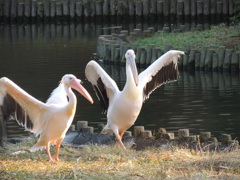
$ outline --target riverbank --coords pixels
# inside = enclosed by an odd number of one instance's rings
[[[220,152],[214,151],[192,150],[171,146],[164,146],[161,148],[148,148],[142,151],[137,151],[133,149],[124,150],[121,148],[114,146],[87,145],[80,148],[73,148],[65,144],[64,143],[60,150],[60,157],[61,161],[56,163],[49,163],[45,151],[33,153],[20,154],[16,156],[10,154],[23,149],[27,149],[35,143],[36,139],[27,139],[17,144],[8,144],[5,148],[0,150],[0,175],[2,179],[240,179],[240,173],[239,167],[240,161],[240,152],[239,150]],[[54,152],[53,147],[52,149],[52,155]]]
[[[126,50],[130,48],[134,49],[136,56],[136,62],[138,66],[143,67],[148,66],[164,53],[171,49],[183,50],[186,54],[180,58],[179,67],[180,68],[192,71],[194,70],[217,71],[238,72],[240,68],[239,63],[240,56],[239,55],[239,26],[226,26],[222,24],[217,26],[214,26],[201,32],[197,27],[191,31],[186,31],[186,27],[184,25],[179,29],[174,29],[174,31],[170,32],[170,27],[163,27],[162,31],[155,32],[154,28],[149,28],[143,32],[139,29],[135,29],[131,32],[121,30],[117,35],[117,33],[109,35],[103,35],[98,38],[98,52],[99,58],[104,60],[105,63],[125,65],[125,57],[124,57]]]

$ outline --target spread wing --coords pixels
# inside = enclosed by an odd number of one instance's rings
[[[101,104],[103,114],[104,113],[106,113],[108,109],[109,103],[113,97],[115,93],[119,92],[118,86],[117,85],[113,79],[105,72],[99,64],[92,60],[87,65],[85,70],[85,74],[88,80],[92,85],[97,96]]]
[[[143,90],[143,97],[144,101],[148,99],[150,94],[157,88],[166,83],[177,80],[179,76],[178,65],[177,66],[179,56],[184,53],[183,51],[171,50],[170,50],[159,58],[153,63],[145,70],[141,73],[139,75],[139,86],[144,89]]]
[[[18,124],[23,126],[25,129],[30,131],[36,133],[36,130],[39,125],[39,119],[41,115],[45,110],[46,112],[47,107],[45,104],[31,96],[17,85],[9,79],[5,77],[4,77],[0,79],[0,107],[2,111],[4,119],[6,119],[12,116],[13,117],[17,120]]]

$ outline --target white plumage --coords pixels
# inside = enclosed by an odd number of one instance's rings
[[[72,92],[71,88],[73,88],[83,95],[83,96],[92,103],[94,102],[89,94],[80,83],[80,81],[74,75],[68,74],[62,77],[62,79],[60,84],[52,93],[49,99],[44,103],[38,100],[30,95],[18,86],[12,81],[8,78],[4,77],[0,79],[0,106],[5,120],[11,116],[14,116],[18,123],[36,135],[41,135],[38,141],[29,151],[34,151],[40,149],[45,146],[50,161],[58,161],[59,148],[62,141],[67,131],[71,124],[75,114],[77,102],[75,94]],[[52,159],[49,149],[51,144],[53,144],[56,143],[56,153]]]
[[[125,147],[122,142],[122,137],[125,131],[132,126],[135,122],[140,112],[143,103],[155,89],[165,83],[177,80],[179,76],[178,67],[177,65],[180,54],[184,54],[184,52],[175,50],[171,50],[169,51],[159,58],[144,71],[138,75],[135,60],[135,55],[134,51],[130,49],[125,53],[126,61],[126,74],[127,76],[126,83],[122,91],[119,90],[114,80],[94,61],[90,61],[87,65],[85,71],[86,76],[93,86],[94,89],[103,109],[103,113],[107,113],[107,124],[103,130],[103,133],[108,132],[113,132],[116,136],[118,142],[121,146]]]

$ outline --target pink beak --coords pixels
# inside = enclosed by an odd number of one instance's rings
[[[93,99],[92,98],[86,89],[76,80],[75,80],[70,84],[72,84],[72,88],[79,92],[81,94],[92,104],[94,103]]]

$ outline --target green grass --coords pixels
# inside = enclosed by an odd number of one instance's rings
[[[168,33],[160,32],[156,33],[151,37],[140,39],[137,40],[133,42],[130,43],[133,44],[137,44],[141,47],[142,47],[146,48],[148,44],[153,44],[157,47],[159,47],[163,50],[165,45],[170,45],[175,49],[184,50],[190,47],[201,48],[199,47],[206,46],[214,48],[218,48],[220,46],[226,46],[227,48],[231,48],[238,51],[240,50],[240,26],[226,26],[222,24],[217,26],[212,26],[211,29],[203,31],[194,31],[186,32]],[[238,34],[238,37],[234,37],[232,36],[237,36]]]
[[[114,146],[104,146],[90,145],[80,149],[73,148],[65,145],[60,149],[60,157],[61,161],[56,163],[49,163],[45,151],[32,153],[20,154],[16,156],[11,155],[13,152],[30,147],[35,143],[29,139],[18,144],[10,145],[0,151],[0,177],[3,179],[89,179],[93,180],[110,179],[118,180],[127,179],[234,179],[240,179],[240,150],[236,150],[231,152],[211,152],[195,151],[187,149],[175,147],[171,147],[171,149],[149,148],[143,151],[137,151],[132,149],[124,150],[121,148]]]

